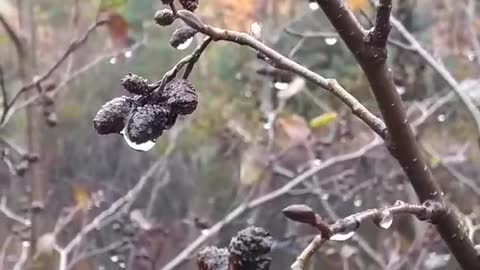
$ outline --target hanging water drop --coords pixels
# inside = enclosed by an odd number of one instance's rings
[[[131,50],[127,50],[124,52],[124,56],[127,58],[131,58],[133,56],[133,52]]]
[[[192,43],[193,41],[193,37],[192,37],[188,39],[184,42],[180,44],[175,48],[179,50],[184,50],[188,48]]]
[[[446,115],[444,114],[439,114],[437,117],[437,121],[440,122],[444,122],[446,119]]]
[[[110,57],[109,63],[113,65],[117,63],[117,58],[116,57],[112,57],[111,59]]]
[[[393,216],[391,212],[389,210],[385,209],[378,214],[379,215],[374,216],[373,220],[375,224],[379,227],[383,229],[387,229],[390,228],[393,223]]]
[[[138,143],[133,142],[129,139],[124,128],[124,130],[122,130],[120,134],[122,134],[128,146],[137,151],[144,152],[145,152],[151,149],[155,146],[156,141],[148,141],[144,143],[136,144]]]
[[[338,40],[336,37],[328,37],[324,39],[325,43],[330,46],[332,46],[336,44]]]
[[[327,193],[326,193],[322,195],[321,198],[322,200],[327,201],[329,199],[330,195]]]
[[[351,232],[343,233],[339,233],[335,234],[330,237],[330,240],[335,241],[345,241],[351,238],[355,233],[355,231],[349,231]]]
[[[319,4],[315,1],[310,1],[309,4],[309,8],[314,11],[319,9]]]
[[[117,262],[119,259],[120,258],[116,255],[112,255],[110,258],[111,261],[113,262]]]
[[[363,202],[360,198],[356,198],[353,203],[356,208],[357,206],[357,208],[362,206]]]
[[[23,241],[22,244],[23,247],[27,248],[31,246],[31,243],[28,241]]]
[[[284,90],[288,88],[289,87],[289,83],[285,82],[282,82],[278,81],[274,83],[274,87],[279,90]]]

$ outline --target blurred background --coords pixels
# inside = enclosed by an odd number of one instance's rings
[[[274,237],[272,269],[287,269],[316,233],[313,229],[287,220],[281,213],[282,208],[295,203],[307,204],[327,219],[332,221],[364,209],[392,204],[398,200],[418,202],[401,169],[372,131],[354,116],[348,108],[327,92],[301,78],[273,68],[257,58],[251,49],[227,42],[214,42],[202,56],[190,78],[199,95],[199,106],[192,115],[181,118],[173,128],[162,135],[151,150],[141,153],[130,148],[121,135],[99,136],[94,130],[92,120],[101,105],[117,96],[127,94],[120,85],[120,79],[130,71],[156,82],[203,39],[199,34],[186,50],[175,49],[167,42],[180,21],[162,28],[152,21],[156,10],[165,8],[159,0],[0,0],[0,58],[3,111],[0,123],[0,269],[76,270],[151,269],[195,269],[195,254],[199,247],[210,245],[226,247],[236,232],[250,225],[262,226]],[[394,28],[389,46],[389,59],[397,85],[433,173],[465,222],[473,241],[480,244],[480,158],[479,133],[469,112],[452,91],[452,87],[439,72],[411,47],[403,35]],[[249,32],[253,22],[261,23],[265,44],[327,78],[333,77],[375,114],[379,113],[362,72],[315,2],[304,0],[202,0],[196,13],[205,22],[218,27]],[[394,0],[394,15],[456,83],[457,88],[480,106],[480,7],[475,0]],[[392,227],[385,230],[365,223],[354,236],[344,241],[327,243],[316,256],[311,269],[459,269],[433,227],[406,216],[395,217]],[[375,14],[368,0],[347,0],[348,5],[367,28]],[[87,40],[82,39],[93,24]],[[104,19],[106,24],[94,25]]]

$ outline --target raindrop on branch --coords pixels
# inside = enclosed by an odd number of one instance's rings
[[[336,37],[328,37],[324,39],[325,43],[330,46],[332,46],[336,44],[338,40]]]
[[[335,234],[330,237],[330,240],[335,241],[345,241],[351,238],[355,233],[355,231],[349,231],[351,232],[343,233],[339,233]]]
[[[387,229],[390,228],[393,223],[393,216],[391,212],[389,210],[385,209],[383,210],[373,217],[373,222],[379,227],[383,229]]]
[[[127,133],[126,135],[125,128],[121,133],[123,136],[128,146],[129,146],[136,151],[145,152],[151,149],[155,146],[156,141],[148,141],[144,143],[138,144],[134,142],[133,142],[129,139]]]
[[[116,255],[112,255],[110,258],[111,261],[113,262],[117,262],[119,259],[120,258]]]
[[[184,42],[180,44],[175,48],[179,50],[184,50],[188,48],[192,43],[193,41],[193,37],[192,37],[188,39]]]
[[[31,245],[29,241],[23,241],[22,244],[22,246],[26,248],[30,247],[30,245]]]
[[[284,90],[288,88],[289,87],[289,83],[277,81],[277,82],[274,83],[274,87],[279,90]]]
[[[354,202],[353,203],[355,207],[361,207],[363,203],[363,201],[359,198],[355,198]]]

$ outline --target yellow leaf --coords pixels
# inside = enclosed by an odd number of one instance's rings
[[[325,113],[314,118],[310,120],[309,124],[311,128],[320,128],[328,125],[336,121],[337,117],[337,113],[333,112],[328,112],[330,113]]]
[[[87,188],[79,186],[75,186],[77,187],[74,187],[74,199],[77,206],[78,207],[83,210],[88,210],[88,209],[90,205],[90,194],[87,189]]]
[[[362,9],[365,11],[369,10],[370,6],[369,1],[367,0],[348,0],[348,5],[352,11],[357,11]]]
[[[244,152],[242,156],[240,172],[240,183],[246,186],[250,186],[255,184],[263,180],[265,176],[268,162],[265,148],[257,145],[253,145]]]

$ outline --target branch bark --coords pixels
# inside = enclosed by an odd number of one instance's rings
[[[428,200],[435,200],[445,204],[446,209],[445,214],[439,216],[434,222],[440,234],[459,263],[465,269],[480,269],[480,264],[473,244],[469,239],[466,231],[460,219],[444,200],[442,192],[433,177],[421,153],[413,132],[412,128],[408,122],[406,113],[392,77],[392,72],[387,63],[387,48],[370,34],[377,29],[389,29],[390,21],[385,19],[387,9],[391,10],[391,0],[380,0],[380,9],[377,13],[377,18],[376,22],[385,25],[376,25],[368,35],[342,0],[317,0],[319,5],[356,59],[363,71],[375,96],[386,125],[389,131],[386,143],[391,154],[398,160],[419,198],[422,203]],[[388,37],[388,31],[386,36],[380,36],[386,41]]]

